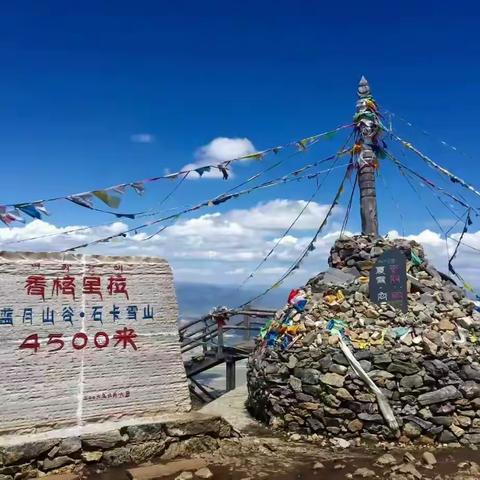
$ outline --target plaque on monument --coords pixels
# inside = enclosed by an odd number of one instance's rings
[[[399,250],[394,248],[383,253],[377,260],[370,272],[369,285],[369,292],[370,300],[376,303],[386,302],[401,310],[405,313],[408,309],[406,266],[406,256]]]

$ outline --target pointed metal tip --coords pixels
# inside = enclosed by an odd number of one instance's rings
[[[370,95],[370,87],[368,82],[363,74],[359,82],[358,89],[358,94],[361,98],[362,97]]]

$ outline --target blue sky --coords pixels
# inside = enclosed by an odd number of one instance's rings
[[[195,152],[219,137],[248,139],[258,150],[349,123],[354,109],[356,86],[362,73],[367,76],[379,104],[465,151],[461,156],[395,119],[394,127],[439,162],[476,185],[480,185],[480,172],[476,164],[480,74],[478,30],[478,6],[474,1],[440,2],[317,2],[311,1],[163,2],[81,2],[75,5],[47,0],[43,2],[16,2],[4,6],[0,20],[0,53],[3,68],[0,78],[0,155],[2,159],[2,203],[35,200],[163,174],[166,169],[174,171],[195,160]],[[434,226],[417,199],[392,167],[385,163],[380,170],[388,183],[379,180],[380,217],[382,232],[402,229],[393,197],[399,200],[405,219],[405,234],[416,234]],[[217,209],[233,230],[221,233],[230,239],[235,237],[235,217],[247,218],[258,203],[284,199],[286,221],[294,218],[298,201],[307,199],[314,186],[296,184],[286,188],[268,189]],[[264,167],[258,163],[235,167],[235,178],[228,182],[212,179],[186,182],[165,207],[185,205],[216,195]],[[110,217],[63,202],[52,204],[48,228],[98,224],[110,221]],[[316,145],[309,153],[287,159],[269,178],[286,173],[305,162],[328,155],[341,144],[341,135],[336,141]],[[149,186],[147,195],[141,199],[132,194],[125,197],[121,210],[128,211],[150,208],[173,186],[169,182]],[[172,244],[157,253],[171,256],[172,263],[187,272],[195,265],[205,266],[204,259],[178,259]],[[338,170],[315,200],[322,205],[329,204],[340,177]],[[277,238],[284,226],[266,235],[264,225],[259,235],[237,236],[238,242]],[[437,175],[409,155],[408,164],[435,179]],[[430,206],[447,225],[451,216],[433,202]],[[149,134],[154,141],[145,143],[131,141],[135,134]],[[305,237],[317,225],[313,213],[310,228],[304,227],[298,235]],[[355,207],[349,229],[358,230],[358,215]],[[218,232],[210,225],[204,226],[203,243],[210,227],[213,238]],[[253,264],[233,266],[247,272]],[[221,260],[212,270],[224,273]],[[192,224],[182,235],[195,235]],[[44,244],[30,244],[31,249],[47,248]],[[3,239],[14,238],[3,229]],[[37,232],[52,231],[37,225]],[[62,246],[50,243],[47,247],[54,249]],[[274,276],[263,277],[266,285]],[[280,257],[274,267],[283,267]],[[475,206],[479,198],[469,196]],[[207,281],[219,280],[217,273]],[[235,285],[241,273],[230,281]],[[215,250],[214,243],[205,248]]]

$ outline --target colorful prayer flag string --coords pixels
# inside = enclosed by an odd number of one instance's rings
[[[403,163],[390,152],[386,150],[386,156],[392,160],[400,169],[400,171],[407,171],[412,175],[416,177],[422,182],[430,188],[435,190],[444,195],[463,207],[470,209],[473,211],[479,211],[477,209],[456,196],[447,191],[443,188],[437,185],[432,181],[415,171]]]
[[[229,167],[232,162],[250,160],[261,160],[269,153],[277,153],[284,149],[301,144],[306,148],[324,137],[329,138],[342,130],[353,126],[351,124],[347,124],[328,131],[282,145],[244,155],[216,164],[201,166],[164,175],[120,184],[105,188],[98,188],[90,191],[49,198],[32,202],[25,202],[2,205],[0,212],[0,220],[7,225],[17,221],[24,222],[21,212],[32,218],[41,219],[43,214],[47,214],[44,203],[62,200],[67,200],[84,208],[114,215],[119,218],[128,218],[133,219],[146,212],[126,213],[119,213],[95,208],[93,201],[96,198],[111,208],[117,209],[121,202],[121,196],[129,187],[139,195],[143,195],[146,184],[165,179],[176,179],[194,172],[201,177],[213,169],[217,169],[222,175],[223,179],[227,180],[230,176]]]
[[[426,155],[420,151],[409,142],[401,138],[397,135],[387,130],[387,131],[391,136],[393,138],[402,144],[406,148],[410,150],[427,163],[431,168],[435,169],[448,177],[453,183],[458,183],[475,194],[480,197],[480,192],[475,187],[471,185],[467,182],[449,171],[435,162]]]
[[[350,151],[353,157],[353,149],[345,150],[346,145],[350,142],[354,132],[352,132],[348,137],[342,147],[335,156],[335,161],[323,180],[317,184],[316,188],[311,196],[297,215],[293,221],[282,235],[275,243],[273,247],[270,250],[249,275],[247,276],[237,289],[241,289],[258,271],[264,263],[266,263],[275,250],[280,244],[284,238],[288,235],[291,230],[302,216],[320,190],[327,179],[330,173],[335,167],[335,165],[341,155]],[[352,162],[350,162],[347,169],[347,177],[349,174]],[[271,288],[278,288],[280,285],[275,285]]]
[[[315,250],[315,244],[321,232],[325,226],[333,210],[338,204],[340,197],[344,190],[344,186],[347,179],[349,170],[348,165],[343,178],[339,186],[333,201],[329,208],[326,215],[310,242],[298,258],[274,284],[258,295],[236,308],[243,308],[266,295],[272,290],[279,287],[293,272],[299,269],[302,262],[311,252]]]
[[[450,149],[456,153],[459,153],[470,160],[474,160],[474,158],[457,147],[451,144],[429,132],[421,128],[409,121],[403,117],[389,110],[384,110],[385,114],[398,119],[405,123],[409,127],[415,129],[420,132],[424,135],[433,139],[437,141],[445,147]],[[392,127],[388,128],[391,132]]]
[[[336,154],[319,161],[313,163],[302,167],[288,174],[273,180],[268,181],[250,188],[233,193],[220,195],[211,199],[204,201],[194,206],[177,213],[133,227],[119,233],[63,250],[63,252],[68,252],[100,243],[104,243],[121,236],[125,237],[128,233],[135,232],[162,222],[178,218],[183,215],[200,209],[205,207],[209,207],[218,205],[260,189],[269,188],[273,186],[293,181],[299,181],[303,179],[311,179],[316,177],[323,173],[329,172],[331,169],[326,170],[302,176],[298,176],[301,172],[314,167],[329,160],[336,158],[338,154]],[[347,153],[351,150],[344,150],[341,154]],[[335,168],[340,168],[346,166],[343,165]]]

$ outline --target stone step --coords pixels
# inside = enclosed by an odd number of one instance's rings
[[[172,475],[184,471],[193,471],[207,466],[205,460],[201,459],[186,459],[171,462],[164,464],[158,464],[140,467],[131,468],[127,470],[128,477],[132,480],[152,480]]]
[[[79,480],[80,478],[77,474],[71,473],[63,473],[59,474],[53,474],[42,477],[46,480]]]

